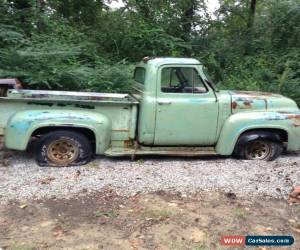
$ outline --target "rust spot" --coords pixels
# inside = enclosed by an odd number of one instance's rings
[[[285,119],[292,120],[294,120],[294,123],[291,125],[294,127],[300,127],[300,115],[299,113],[295,114],[292,114],[288,112],[280,111],[282,112],[278,112],[286,117],[285,118]]]
[[[132,148],[133,146],[133,141],[131,140],[125,140],[124,143],[124,147],[127,148]]]
[[[265,103],[265,107],[267,110],[268,106],[268,100],[265,98],[261,96],[250,96],[250,95],[246,97],[239,97],[235,99],[235,101],[237,104],[237,106],[241,105],[241,108],[250,109],[253,107],[253,103],[257,102],[258,101],[263,101]]]
[[[235,102],[232,102],[232,109],[236,109],[238,105],[237,102],[233,101]]]
[[[129,132],[129,130],[127,129],[114,129],[111,131],[116,132]]]
[[[293,119],[300,120],[300,114],[289,114],[288,116],[287,114],[287,119]]]
[[[286,115],[286,119],[297,119],[298,120],[299,119],[300,121],[300,113],[295,114],[288,112],[282,111],[277,112],[284,115]]]
[[[243,103],[246,107],[251,108],[252,105],[250,105],[254,102],[253,101],[247,100],[246,99]]]
[[[296,127],[300,127],[300,121],[298,122],[293,123],[293,126]]]
[[[250,96],[274,96],[274,94],[272,93],[267,92],[253,91],[232,91],[236,94],[238,94]]]

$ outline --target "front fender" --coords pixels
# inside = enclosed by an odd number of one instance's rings
[[[294,150],[300,150],[300,112],[241,112],[243,113],[238,113],[231,116],[225,122],[220,134],[219,139],[216,146],[216,153],[223,155],[230,155],[232,154],[238,139],[242,133],[250,130],[257,129],[278,129],[286,131],[288,135],[288,141],[287,150],[293,151]]]
[[[28,111],[21,111],[14,114],[9,120],[6,126],[5,133],[5,144],[7,148],[19,150],[25,150],[34,131],[40,128],[49,127],[83,128],[89,129],[94,133],[96,140],[96,153],[101,154],[109,147],[111,139],[111,121],[105,116],[101,114],[87,111],[63,110],[32,110]]]

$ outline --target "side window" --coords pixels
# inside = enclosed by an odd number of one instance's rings
[[[134,75],[134,80],[139,83],[144,84],[145,80],[145,70],[146,72],[145,68],[139,67],[138,66],[135,70]]]
[[[167,67],[162,69],[161,74],[161,91],[165,93],[203,93],[207,92],[207,88],[205,86],[196,69],[191,67]]]

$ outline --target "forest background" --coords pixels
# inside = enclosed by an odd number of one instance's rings
[[[281,93],[294,99],[300,104],[300,0],[220,0],[218,8],[211,14],[208,0],[123,0],[120,8],[111,8],[115,1],[103,0],[0,0],[0,77],[15,77],[24,82],[27,88],[42,89],[112,92],[130,92],[134,63],[146,56],[194,57],[200,60],[208,69],[213,79],[220,89],[236,89],[266,91]]]

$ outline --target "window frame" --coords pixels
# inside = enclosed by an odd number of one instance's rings
[[[201,66],[201,64],[182,65],[173,65],[169,64],[171,65],[162,65],[159,69],[158,80],[157,78],[158,83],[157,85],[159,89],[159,93],[162,94],[173,95],[171,94],[195,95],[203,95],[207,94],[211,92],[211,89],[207,85],[205,81],[201,75],[199,71],[199,66]],[[184,92],[163,92],[162,89],[162,70],[166,68],[191,68],[195,70],[199,77],[201,82],[202,82],[203,86],[206,90],[206,92],[196,93],[194,91],[194,81],[192,88],[193,88],[193,92],[192,93]]]
[[[134,73],[133,77],[134,81],[140,84],[145,85],[146,73],[146,69],[144,67],[138,66],[139,67],[135,67]],[[142,69],[144,74],[143,79],[144,77],[143,81],[144,80],[143,82],[137,80],[136,78],[136,74],[138,69]]]

